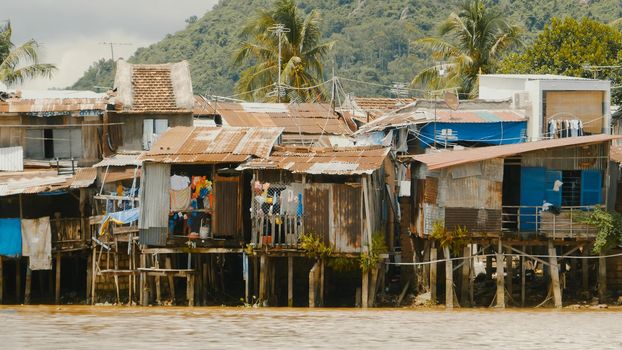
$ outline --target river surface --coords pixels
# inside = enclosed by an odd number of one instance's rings
[[[589,311],[521,310],[460,310],[456,311],[434,310],[376,309],[367,311],[354,309],[315,309],[185,308],[166,308],[63,306],[2,306],[0,310],[0,349],[262,349],[299,348],[320,349],[502,349],[622,349],[622,310]]]

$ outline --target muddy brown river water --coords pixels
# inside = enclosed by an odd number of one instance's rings
[[[622,349],[622,310],[591,311],[519,310],[460,310],[456,311],[434,310],[376,309],[367,311],[355,309],[315,309],[183,308],[163,308],[63,306],[0,306],[0,349],[255,349],[307,348],[324,349],[516,349]]]

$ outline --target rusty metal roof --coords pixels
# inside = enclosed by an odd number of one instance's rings
[[[77,171],[76,175],[59,175],[56,170],[29,170],[21,172],[0,173],[0,196],[5,196],[19,194],[31,194],[47,192],[72,188],[81,188],[90,186],[95,181],[96,169],[92,168],[82,168]]]
[[[330,105],[315,103],[288,104],[282,103],[238,103],[209,101],[209,105],[216,113],[222,117],[223,125],[241,127],[277,127],[284,128],[284,133],[307,134],[330,134],[339,135],[343,134],[350,135],[353,130],[344,118],[332,111]]]
[[[420,162],[426,164],[429,170],[439,169],[457,165],[464,164],[497,158],[502,158],[528,152],[553,148],[608,142],[617,139],[621,139],[622,136],[601,134],[596,135],[566,138],[529,142],[516,144],[474,148],[462,150],[457,150],[437,151],[432,153],[404,156]]]
[[[94,168],[101,167],[108,167],[106,166],[115,167],[127,166],[131,165],[136,166],[140,166],[142,163],[138,158],[140,154],[136,153],[137,154],[116,154],[105,158],[101,161],[93,165]]]
[[[391,111],[402,108],[416,101],[416,98],[397,98],[375,97],[352,97],[347,99],[342,106],[341,111],[350,111],[355,119],[366,123],[368,120],[373,120]]]
[[[80,111],[94,111],[101,112],[105,111],[108,102],[108,98],[104,96],[100,98],[38,98],[34,99],[12,98],[0,103],[0,113],[27,113],[32,114],[57,113],[62,113],[71,114],[75,112],[79,114]]]
[[[397,111],[386,114],[376,119],[361,127],[357,133],[380,131],[389,128],[397,128],[410,125],[423,124],[432,122],[445,123],[483,123],[506,122],[522,122],[527,121],[526,116],[520,110],[459,110],[441,109],[418,108],[408,111]]]
[[[150,151],[144,152],[138,160],[169,163],[229,163],[242,162],[252,157],[267,158],[272,150],[284,128],[249,128],[227,127],[176,127],[170,129],[158,138]]]
[[[381,167],[390,149],[374,146],[370,147],[332,148],[320,148],[316,147],[306,148],[280,147],[272,153],[270,157],[266,159],[254,159],[247,162],[240,166],[240,169],[279,169],[291,171],[293,173],[336,175],[346,175],[369,174]]]
[[[613,161],[620,163],[622,163],[622,145],[615,145],[617,146],[612,145],[610,149],[610,159]]]

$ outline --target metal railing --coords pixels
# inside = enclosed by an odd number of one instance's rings
[[[251,243],[258,247],[267,246],[276,246],[295,247],[302,232],[302,224],[301,217],[296,215],[290,215],[258,214],[252,217],[252,226]]]
[[[594,210],[594,206],[562,206],[557,213],[542,206],[504,206],[502,212],[502,232],[509,232],[532,233],[546,236],[550,238],[595,238],[597,231],[595,227],[585,223],[581,220],[591,211]]]

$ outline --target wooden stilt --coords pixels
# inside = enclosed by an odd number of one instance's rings
[[[208,289],[209,285],[208,272],[209,265],[207,261],[210,257],[206,257],[206,258],[202,265],[203,267],[201,272],[202,274],[202,278],[204,283],[201,292],[203,300],[203,304],[207,306],[208,298]]]
[[[526,297],[525,293],[526,273],[525,256],[521,255],[520,259],[521,277],[521,306],[524,307],[525,303],[525,297]],[[525,246],[523,245],[521,250],[525,251]]]
[[[91,304],[92,280],[92,261],[93,257],[90,251],[87,258],[86,275],[86,291],[85,302],[87,305]]]
[[[255,299],[258,294],[259,294],[259,279],[260,274],[259,263],[259,259],[258,257],[254,257],[252,258],[253,266],[252,272],[253,280],[253,298]],[[254,300],[250,301],[253,303],[256,301]]]
[[[192,307],[193,306],[195,305],[195,299],[194,294],[195,292],[194,288],[195,280],[195,276],[192,272],[187,275],[187,291],[186,291],[188,302],[188,306]]]
[[[485,268],[487,280],[488,280],[492,279],[493,267],[492,268],[493,257],[491,256],[486,256],[486,266]]]
[[[321,265],[320,261],[316,261],[316,262],[311,269],[309,273],[309,308],[313,308],[318,306],[320,297],[319,296],[320,289],[319,284],[319,280],[321,277]]]
[[[588,245],[583,246],[583,250],[582,254],[584,258],[582,260],[582,288],[585,293],[589,292],[589,259],[586,258],[589,256],[589,251],[590,249]]]
[[[91,275],[92,273],[91,282],[91,298],[90,302],[93,306],[96,302],[96,294],[97,272],[97,265],[98,261],[97,254],[96,245],[93,245],[93,248],[91,254]]]
[[[454,293],[453,278],[453,266],[450,252],[449,247],[444,247],[443,250],[445,261],[445,305],[447,309],[452,309],[454,305],[453,300]]]
[[[154,276],[155,281],[156,297],[156,304],[161,305],[162,305],[161,283],[161,278],[160,276],[156,276],[155,278]],[[154,255],[153,258],[153,265],[156,269],[160,269],[159,262],[159,255]]]
[[[289,256],[287,257],[288,261],[288,307],[293,307],[293,256]]]
[[[322,307],[324,306],[324,295],[325,271],[325,264],[324,259],[320,260],[320,268],[319,289],[319,306]]]
[[[115,236],[114,243],[114,255],[113,259],[114,267],[115,271],[119,270],[119,259],[118,261],[119,250],[118,241],[116,237]],[[120,300],[120,296],[119,279],[118,274],[115,272],[114,274],[114,278],[116,293],[117,303],[119,306],[121,302]]]
[[[31,297],[32,279],[32,271],[28,265],[26,272],[25,290],[24,303],[25,305],[29,305],[31,301]]]
[[[375,266],[371,268],[370,273],[370,283],[368,307],[374,307],[375,305],[377,286],[379,271],[379,266]]]
[[[460,302],[462,306],[470,306],[471,304],[470,296],[471,284],[472,279],[471,276],[471,253],[472,245],[466,245],[463,250],[464,262],[462,268],[461,294]]]
[[[361,304],[362,308],[368,308],[369,296],[369,271],[366,271],[362,272],[362,283]]]
[[[437,259],[437,248],[431,246],[430,251],[430,257],[429,261],[431,261],[430,266],[430,279],[429,277],[430,285],[431,301],[434,306],[437,302],[437,263],[435,262]]]
[[[21,294],[22,284],[21,279],[22,281],[21,272],[22,268],[21,267],[21,258],[17,258],[16,261],[16,300],[18,304],[21,302]]]
[[[607,288],[606,265],[606,259],[602,252],[599,257],[598,274],[598,295],[600,303],[606,303],[607,295]]]
[[[148,289],[147,276],[146,272],[142,271],[140,273],[140,305],[145,306],[147,306],[149,301],[148,300]],[[146,255],[142,253],[141,252],[140,260],[141,264],[141,268],[146,268]]]
[[[505,308],[505,294],[504,275],[503,252],[502,244],[501,239],[499,239],[496,257],[496,275],[497,273],[496,280],[496,307],[501,308]]]
[[[505,281],[506,283],[506,290],[510,297],[512,297],[513,293],[513,274],[514,276],[513,267],[513,263],[512,252],[511,248],[506,248],[506,251],[507,255],[505,259],[506,265],[506,271],[507,277]]]
[[[61,253],[59,252],[56,257],[56,263],[55,290],[55,302],[58,306],[60,304],[61,290],[61,264],[62,262]]]
[[[426,264],[421,267],[414,266],[416,267],[414,268],[420,268],[423,272],[423,290],[426,291],[430,291],[430,264]],[[425,240],[424,243],[424,248],[423,261],[430,261],[430,253],[431,243],[429,240]]]
[[[559,278],[559,269],[556,250],[553,244],[552,240],[548,240],[548,251],[550,266],[551,286],[553,294],[554,304],[556,308],[562,308],[562,297]]]
[[[168,288],[171,295],[171,300],[173,301],[173,305],[175,305],[175,279],[172,275],[168,275]],[[172,264],[170,255],[167,255],[165,259],[164,260],[164,268],[168,269],[172,269],[173,268],[173,264]]]
[[[259,301],[260,305],[267,305],[267,283],[268,265],[267,267],[268,260],[267,256],[263,253],[260,258],[260,267],[259,290]]]

